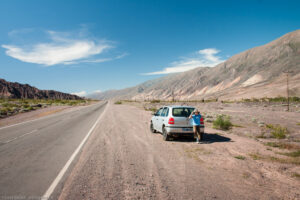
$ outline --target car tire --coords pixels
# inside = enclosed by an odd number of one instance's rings
[[[165,141],[169,141],[170,139],[170,137],[167,132],[164,126],[163,129],[163,140]]]
[[[153,124],[151,120],[150,127],[151,134],[152,133],[156,133],[157,131],[153,128]]]

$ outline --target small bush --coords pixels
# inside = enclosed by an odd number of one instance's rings
[[[283,127],[279,126],[281,125],[276,125],[268,124],[265,126],[270,129],[271,129],[271,135],[275,138],[280,139],[284,139],[288,133],[288,132],[287,128]]]
[[[122,101],[117,101],[113,104],[122,104]]]
[[[213,121],[213,128],[223,130],[229,130],[233,125],[230,121],[230,117],[228,116],[223,115],[219,115],[218,117],[217,115],[217,119]]]
[[[160,103],[162,101],[158,100],[151,100],[150,103]]]
[[[240,156],[235,156],[234,158],[242,160],[243,160],[247,159],[243,156],[239,155]]]

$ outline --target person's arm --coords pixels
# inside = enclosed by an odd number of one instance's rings
[[[189,117],[189,119],[191,119],[194,113],[195,112],[192,112]]]

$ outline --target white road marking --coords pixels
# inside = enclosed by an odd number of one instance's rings
[[[77,109],[64,112],[54,113],[47,116],[41,117],[36,119],[30,120],[27,121],[14,124],[2,127],[0,127],[0,130],[3,129],[16,126],[23,124],[24,124],[35,121],[45,119],[51,117],[53,117],[55,115],[60,115],[65,114],[71,112],[73,112],[86,108],[85,105],[84,107]],[[86,107],[92,106],[97,104],[91,104],[93,105],[89,105]]]
[[[56,187],[61,180],[64,175],[74,159],[75,159],[77,155],[95,128],[98,123],[105,112],[107,108],[107,105],[104,110],[100,115],[93,126],[92,127],[79,145],[73,153],[67,162],[61,170],[50,186],[45,193],[41,199],[49,199],[53,192]]]
[[[37,129],[36,129],[32,131],[24,134],[16,137],[12,139],[2,142],[0,142],[1,143],[6,144],[18,139],[30,134],[31,134],[37,131]]]

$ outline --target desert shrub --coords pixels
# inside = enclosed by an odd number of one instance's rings
[[[233,125],[230,121],[230,117],[225,115],[218,115],[216,119],[216,120],[213,121],[213,128],[223,130],[229,130]]]
[[[271,129],[271,135],[275,138],[279,139],[283,139],[287,137],[285,136],[289,133],[288,132],[287,128],[283,127],[282,127],[279,125],[267,124],[266,127],[270,129]]]
[[[14,103],[13,103],[6,102],[1,104],[2,106],[3,107],[8,107],[9,108],[16,107],[16,104]]]
[[[122,101],[117,101],[113,104],[122,104]]]
[[[234,157],[234,158],[242,160],[243,160],[247,159],[243,156],[239,155],[237,156]]]
[[[7,115],[10,110],[10,109],[6,107],[2,107],[0,110],[0,115]]]
[[[158,100],[151,100],[150,103],[160,103],[162,101]]]

